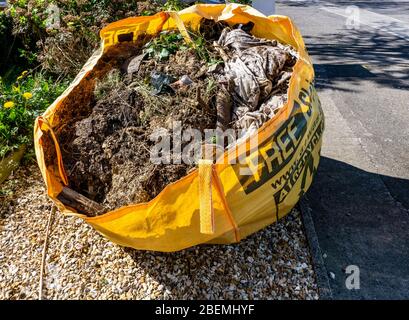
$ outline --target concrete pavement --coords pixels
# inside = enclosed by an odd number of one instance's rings
[[[277,1],[277,14],[289,15],[301,30],[316,70],[318,91],[326,117],[326,129],[322,154],[322,161],[313,185],[303,202],[304,218],[318,273],[318,280],[323,298],[348,299],[409,299],[409,112],[409,1]],[[360,289],[348,289],[346,285],[348,266],[357,266],[359,270]],[[351,28],[349,13],[355,13],[358,6],[360,23]]]

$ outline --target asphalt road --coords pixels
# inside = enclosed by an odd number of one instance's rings
[[[290,16],[302,33],[316,70],[316,84],[326,118],[326,129],[322,154],[322,161],[314,183],[306,198],[306,204],[311,222],[309,230],[311,241],[315,247],[317,268],[322,271],[320,283],[324,298],[355,298],[390,299],[409,298],[409,89],[409,1],[278,1],[276,8],[277,14]],[[360,269],[360,289],[346,289],[347,268],[352,264]]]

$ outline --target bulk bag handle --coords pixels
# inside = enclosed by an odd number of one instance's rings
[[[50,124],[47,120],[47,119],[42,116],[38,116],[38,127],[41,131],[42,133],[49,132],[54,144],[55,149],[57,157],[57,164],[60,177],[65,185],[68,185],[68,179],[65,172],[62,159],[61,150],[56,136]]]

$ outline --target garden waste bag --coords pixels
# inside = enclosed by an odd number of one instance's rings
[[[102,46],[89,60],[67,90],[35,122],[35,148],[37,160],[50,197],[64,214],[80,217],[106,237],[117,244],[138,249],[168,252],[176,251],[201,244],[223,244],[234,243],[275,222],[290,212],[310,186],[319,163],[324,121],[322,110],[314,86],[314,72],[301,35],[290,19],[284,16],[274,16],[266,17],[251,7],[237,4],[219,5],[199,4],[178,12],[162,12],[152,16],[134,17],[114,22],[100,31]],[[188,37],[185,26],[196,30],[203,18],[226,22],[230,25],[254,23],[252,34],[259,38],[274,39],[294,47],[299,56],[289,83],[288,101],[274,117],[252,134],[258,137],[255,148],[244,140],[237,149],[226,151],[223,157],[240,157],[246,161],[239,161],[235,164],[228,161],[218,165],[204,160],[200,162],[198,168],[175,183],[169,185],[156,197],[148,203],[130,205],[95,217],[89,217],[78,213],[72,208],[63,205],[57,198],[63,188],[69,184],[63,165],[64,161],[58,141],[58,130],[63,126],[70,126],[70,118],[76,113],[76,106],[90,101],[96,81],[113,68],[109,61],[126,53],[128,43],[136,43],[146,36],[153,36],[164,30],[179,29],[184,36]],[[242,174],[243,169],[251,169],[251,174]]]

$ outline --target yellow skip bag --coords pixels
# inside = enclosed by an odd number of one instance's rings
[[[36,157],[50,197],[64,214],[80,217],[106,237],[117,244],[138,249],[168,252],[176,251],[204,243],[215,244],[234,243],[275,222],[290,212],[310,186],[319,163],[324,121],[322,110],[313,84],[314,72],[301,35],[290,19],[284,16],[274,16],[266,17],[251,7],[236,4],[222,5],[211,5],[199,4],[178,12],[163,12],[150,16],[128,18],[109,25],[100,32],[102,42],[100,50],[93,55],[67,90],[36,120],[34,133]],[[294,47],[300,55],[289,84],[288,101],[275,117],[258,130],[258,146],[254,148],[243,142],[244,157],[245,162],[214,164],[204,161],[199,164],[199,168],[175,183],[169,185],[155,198],[148,203],[130,205],[96,217],[87,217],[62,204],[57,198],[64,186],[68,185],[56,132],[75,114],[76,106],[90,101],[96,81],[112,68],[110,61],[124,53],[130,43],[136,43],[146,36],[153,36],[166,29],[179,29],[182,33],[186,32],[184,25],[196,30],[203,18],[224,21],[231,25],[254,22],[252,34],[260,38],[274,39]],[[242,170],[251,168],[252,175],[241,175]],[[224,157],[232,156],[226,152]]]

